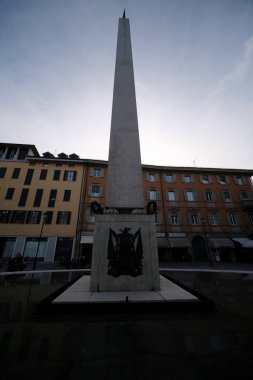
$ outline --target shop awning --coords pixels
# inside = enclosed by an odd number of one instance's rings
[[[166,238],[159,238],[158,236],[157,240],[158,248],[168,248],[170,247],[169,240]]]
[[[210,243],[212,248],[235,248],[235,247],[231,239],[225,238],[219,238],[215,239],[210,239]]]
[[[253,248],[253,240],[246,238],[232,238],[232,240],[238,243],[244,248]]]
[[[83,244],[93,244],[93,236],[88,236],[89,235],[85,236],[81,236],[81,238],[80,243]]]
[[[188,238],[169,238],[170,244],[171,247],[174,248],[190,248],[191,246],[190,242]]]

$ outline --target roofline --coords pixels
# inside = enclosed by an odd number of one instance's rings
[[[39,153],[35,145],[33,144],[22,144],[12,143],[8,143],[0,142],[0,146],[5,146],[22,147],[26,147],[32,149],[32,150],[35,155],[39,156]]]
[[[142,169],[151,169],[165,171],[198,172],[211,172],[234,173],[241,173],[253,176],[253,169],[249,169],[223,168],[198,167],[192,167],[164,166],[152,165],[142,164]],[[64,163],[87,164],[92,164],[108,166],[108,161],[104,160],[88,159],[75,159],[67,158],[63,159],[55,157],[53,158],[39,157],[27,156],[27,161],[32,161],[54,163]]]

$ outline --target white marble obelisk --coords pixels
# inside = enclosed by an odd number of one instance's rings
[[[119,19],[117,48],[112,111],[108,171],[105,210],[104,215],[95,215],[94,236],[90,290],[94,292],[101,291],[142,291],[159,290],[160,286],[156,234],[154,215],[144,215],[144,195],[142,177],[140,148],[135,90],[132,54],[129,21],[125,16],[125,11],[123,17]]]

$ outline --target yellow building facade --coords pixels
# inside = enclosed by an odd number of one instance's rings
[[[47,153],[41,158],[34,146],[30,146],[14,144],[1,144],[0,179],[0,245],[3,260],[12,257],[19,253],[32,260],[38,254],[38,259],[49,262],[65,257],[72,257],[76,248],[76,240],[83,178],[84,174],[84,164],[75,154],[69,157],[63,154],[56,158]],[[22,149],[27,152],[26,156],[18,154]]]

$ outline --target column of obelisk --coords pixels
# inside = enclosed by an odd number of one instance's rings
[[[114,85],[109,154],[106,199],[104,214],[95,216],[93,252],[92,256],[91,291],[142,291],[158,290],[160,286],[156,234],[154,215],[144,215],[144,194],[142,176],[140,148],[136,101],[133,65],[129,20],[124,13],[123,18],[119,19]]]

